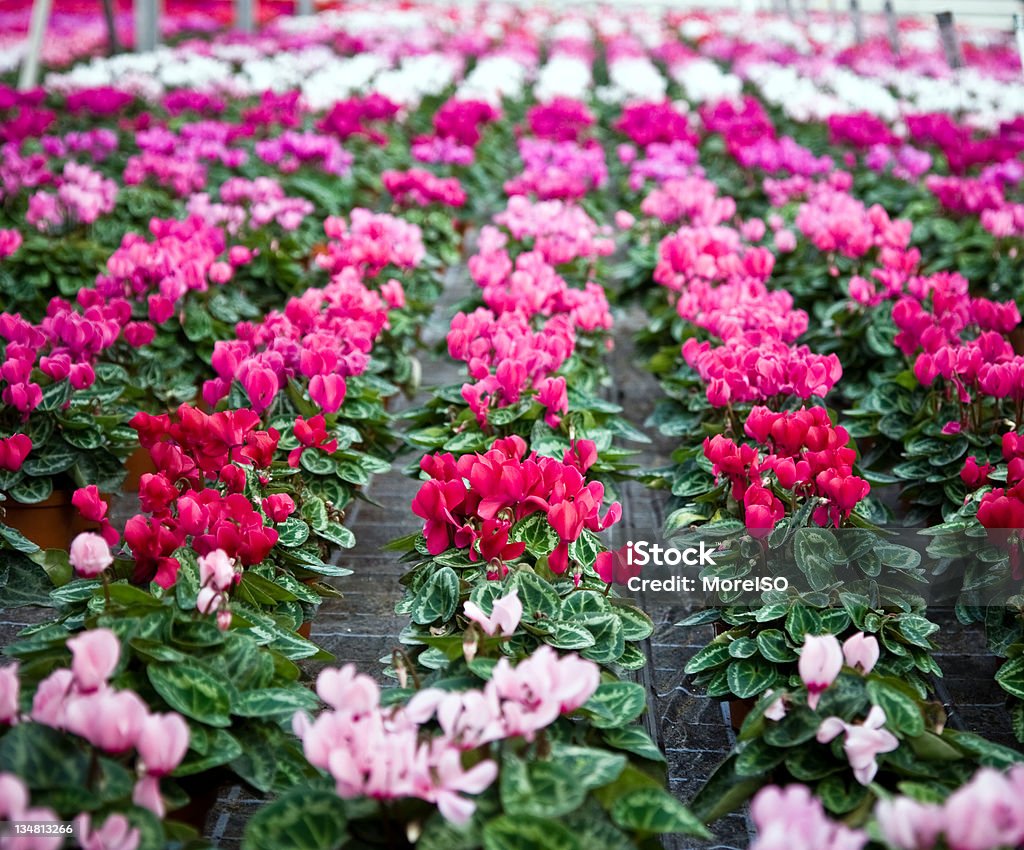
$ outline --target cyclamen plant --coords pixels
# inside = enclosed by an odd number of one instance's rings
[[[527,609],[513,645],[528,649],[542,644],[581,651],[583,657],[629,670],[643,665],[645,659],[637,644],[652,633],[652,621],[635,606],[608,595],[610,587],[597,573],[602,547],[596,534],[612,526],[622,514],[617,502],[609,506],[603,515],[604,487],[585,477],[598,455],[592,442],[581,440],[560,460],[529,453],[523,439],[514,436],[496,440],[489,451],[455,458],[449,454],[426,456],[420,464],[429,477],[413,501],[413,512],[425,520],[423,532],[397,541],[391,546],[415,565],[403,579],[408,591],[395,610],[411,615],[414,625],[405,636],[410,643],[428,647],[414,653],[418,664],[431,668],[461,646],[465,632],[456,615],[462,601],[489,618],[498,598],[515,589]]]
[[[69,489],[74,484],[98,484],[108,491],[117,488],[124,475],[123,462],[131,450],[131,437],[125,426],[131,411],[124,399],[129,375],[110,361],[112,349],[122,338],[130,345],[138,345],[145,326],[131,321],[130,305],[121,298],[106,302],[83,290],[75,306],[60,298],[51,299],[45,318],[34,324],[17,313],[0,313],[0,346],[3,360],[0,369],[0,398],[3,402],[0,425],[5,447],[0,468],[0,490],[17,502],[32,504],[48,499],[56,485]]]
[[[140,696],[130,688],[115,687],[111,680],[123,662],[119,638],[107,628],[87,630],[66,641],[72,665],[58,668],[37,683],[34,691],[23,694],[18,663],[0,668],[0,747],[6,772],[0,775],[0,808],[7,819],[55,823],[72,820],[83,834],[77,839],[86,847],[91,841],[120,840],[124,848],[140,847],[143,835],[146,842],[193,838],[195,832],[187,825],[164,820],[169,804],[178,809],[186,799],[170,775],[176,771],[190,745],[189,727],[178,712],[152,712]],[[41,837],[33,847],[63,847],[63,834]]]
[[[352,545],[351,533],[338,524],[339,514],[317,495],[299,486],[295,467],[275,458],[281,437],[275,429],[261,430],[259,418],[249,409],[209,414],[183,404],[175,416],[140,413],[131,421],[158,471],[142,474],[138,500],[143,512],[128,518],[124,528],[125,549],[131,560],[118,560],[112,575],[146,587],[151,581],[163,589],[174,588],[183,565],[218,552],[244,570],[230,582],[219,581],[215,589],[220,594],[237,584],[231,596],[253,606],[263,606],[287,628],[296,630],[308,616],[309,608],[336,591],[317,579],[327,575],[344,575],[350,571],[324,562],[332,545]],[[106,517],[106,506],[93,486],[76,492],[74,503],[86,520],[97,523],[109,543],[115,545],[119,536]],[[320,421],[320,434],[300,419],[296,431],[319,448],[299,447],[292,452],[296,467],[301,453],[331,449]],[[227,609],[224,598],[205,598],[204,613]]]
[[[833,634],[807,635],[800,652],[798,687],[765,693],[742,725],[734,754],[719,768],[693,802],[696,813],[710,821],[731,810],[767,782],[806,781],[828,813],[846,816],[853,825],[863,824],[875,802],[895,792],[905,773],[911,772],[942,798],[964,784],[979,766],[1008,768],[1024,758],[1014,750],[994,745],[977,736],[948,728],[940,705],[925,702],[898,677],[882,675],[875,669],[881,652],[877,639],[857,632],[841,644]]]
[[[300,712],[292,720],[310,762],[330,778],[309,788],[299,788],[259,813],[249,825],[245,839],[255,848],[271,848],[285,832],[301,826],[318,835],[323,850],[358,843],[403,848],[455,836],[467,847],[485,847],[495,841],[562,841],[572,827],[598,832],[626,846],[644,847],[651,832],[707,835],[690,813],[662,789],[649,772],[661,758],[643,731],[630,725],[644,702],[638,685],[604,680],[597,666],[573,654],[562,656],[544,645],[513,663],[508,657],[492,658],[516,631],[523,608],[514,592],[495,601],[493,616],[467,602],[464,613],[489,637],[454,653],[414,689],[379,690],[375,682],[349,666],[322,671],[316,689],[329,708],[313,720]],[[542,777],[550,791],[541,803],[530,790]]]

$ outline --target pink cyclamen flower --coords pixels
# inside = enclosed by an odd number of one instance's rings
[[[862,850],[868,839],[866,833],[850,829],[829,819],[821,803],[805,785],[791,785],[785,788],[768,786],[759,791],[751,803],[751,816],[759,834],[751,846],[751,850]]]
[[[835,635],[806,635],[798,666],[799,673],[808,690],[808,705],[812,710],[816,708],[821,695],[835,680],[843,666],[843,652]]]
[[[499,599],[494,601],[491,616],[486,615],[480,607],[471,601],[467,601],[464,606],[466,616],[481,627],[486,634],[491,635],[499,633],[504,637],[512,636],[518,626],[523,614],[523,607],[518,595],[518,590],[513,589],[510,593]]]
[[[235,562],[221,549],[217,549],[197,559],[200,573],[200,586],[209,587],[216,591],[222,591],[227,589],[240,578],[240,574],[235,570]]]
[[[344,378],[337,374],[318,375],[311,377],[309,384],[309,395],[311,400],[322,408],[325,413],[336,413],[344,401],[346,393],[346,384]]]
[[[90,816],[87,812],[74,819],[76,838],[83,850],[137,850],[140,842],[140,833],[138,828],[133,827],[124,814],[116,813],[108,816],[101,828],[93,829]]]
[[[948,798],[944,806],[944,823],[946,844],[955,850],[987,850],[999,847],[1020,847],[1024,839],[1024,808],[1021,804],[1021,791],[1024,772],[1018,766],[1006,774],[990,768],[981,768],[967,784],[961,787]]]
[[[19,665],[15,663],[0,668],[0,725],[4,724],[9,725],[17,721],[19,713],[19,702],[20,684],[18,676],[19,670]]]
[[[65,723],[67,730],[86,739],[94,746],[106,752],[114,754],[124,753],[136,747],[148,712],[147,706],[137,694],[131,691],[117,691],[108,688],[82,695],[73,695],[66,700]]]
[[[901,850],[920,850],[920,848],[932,848],[944,827],[944,813],[940,805],[924,803],[905,797],[895,797],[878,801],[874,812],[886,844]]]
[[[74,684],[72,672],[64,667],[54,671],[39,684],[34,695],[30,715],[33,721],[56,728],[65,728],[66,700]]]
[[[355,665],[349,664],[342,668],[327,668],[318,675],[316,687],[317,693],[323,701],[333,708],[359,714],[373,711],[379,703],[379,690],[375,682],[368,676],[357,673]]]
[[[887,718],[883,709],[876,705],[871,710],[862,724],[849,724],[837,717],[828,717],[820,726],[816,736],[819,743],[828,743],[840,734],[845,733],[844,750],[857,782],[866,786],[872,782],[878,770],[877,755],[898,749],[899,740],[884,727]]]
[[[159,818],[163,818],[165,814],[165,805],[160,790],[158,777],[151,775],[147,775],[140,778],[136,783],[133,790],[132,801],[135,805],[150,811]]]
[[[764,712],[764,717],[777,722],[785,718],[787,712],[784,695],[781,694],[774,698]],[[774,691],[769,690],[765,695],[766,698],[773,695]]]
[[[120,652],[120,644],[115,634],[111,630],[102,628],[84,632],[66,642],[73,655],[71,668],[75,683],[82,692],[93,691],[105,684],[118,664]]]
[[[147,775],[162,776],[169,774],[180,764],[188,748],[189,742],[189,729],[183,718],[178,713],[152,714],[144,721],[136,748]]]
[[[28,790],[20,778],[11,773],[0,773],[0,818],[7,820],[13,820],[28,808],[29,800]]]
[[[103,573],[113,562],[109,546],[106,541],[101,535],[91,532],[85,532],[76,536],[71,545],[69,555],[69,559],[76,572],[84,578],[95,578]]]
[[[858,632],[847,639],[842,646],[843,655],[847,666],[857,669],[865,676],[870,673],[880,658],[880,649],[876,637],[866,635],[862,632]]]

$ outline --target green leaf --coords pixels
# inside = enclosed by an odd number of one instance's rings
[[[921,562],[921,557],[920,553],[908,547],[891,544],[878,544],[873,547],[874,554],[879,557],[882,563],[894,569],[903,570],[917,569]]]
[[[692,675],[709,670],[729,662],[731,658],[728,643],[712,643],[697,652],[687,663],[684,669],[686,673]]]
[[[316,789],[300,788],[260,809],[247,824],[242,844],[243,850],[338,850],[347,840],[347,821],[344,803],[334,791]]]
[[[523,621],[536,624],[558,618],[560,603],[558,595],[549,583],[531,571],[521,570],[515,573],[511,587],[517,589],[519,598],[523,606]]]
[[[39,546],[27,538],[18,530],[0,522],[0,537],[7,546],[19,552],[30,555],[41,551]]]
[[[911,736],[921,735],[925,729],[924,719],[920,708],[911,697],[877,679],[870,679],[867,684],[867,693],[873,704],[882,708],[886,716],[886,726]]]
[[[613,599],[613,609],[622,621],[624,639],[632,642],[645,640],[653,633],[654,627],[652,620],[646,613],[635,607],[617,599]]]
[[[626,727],[606,729],[602,734],[604,741],[611,747],[629,752],[652,761],[665,762],[664,756],[646,731],[639,726],[626,726]]]
[[[610,812],[613,822],[623,828],[656,834],[680,833],[703,838],[711,838],[710,834],[693,813],[662,789],[642,788],[627,793],[618,799],[613,805]]]
[[[69,380],[65,379],[51,384],[43,389],[40,403],[36,409],[42,411],[55,411],[63,409],[72,396],[73,389]]]
[[[603,682],[586,703],[584,709],[592,713],[592,723],[596,728],[603,729],[626,726],[638,717],[646,708],[646,693],[641,685],[629,682]]]
[[[1024,656],[1019,656],[1004,664],[998,671],[995,677],[996,681],[1004,690],[1020,699],[1024,699]]]
[[[38,455],[31,457],[24,462],[21,469],[29,477],[40,477],[54,476],[66,471],[75,463],[76,457],[73,453],[66,451],[53,451],[51,446],[47,446],[50,450]]]
[[[513,816],[527,815],[556,817],[567,814],[580,806],[586,798],[587,788],[578,782],[578,777],[551,760],[526,761],[507,753],[502,760],[500,783],[501,800],[504,811]]]
[[[231,713],[238,716],[263,718],[275,721],[288,720],[299,711],[313,712],[319,708],[320,702],[313,692],[302,687],[280,688],[264,688],[242,693],[232,706]]]
[[[609,664],[616,660],[622,653],[625,647],[622,622],[615,614],[607,613],[587,624],[587,629],[594,635],[594,645],[584,650],[579,654],[584,658],[602,664]]]
[[[292,548],[300,546],[308,539],[310,531],[309,525],[302,520],[295,517],[290,517],[284,522],[276,526],[279,536],[278,542],[281,546]]]
[[[556,648],[567,650],[576,650],[585,649],[595,644],[595,636],[585,627],[559,621],[555,626],[553,631],[545,638],[545,642]]]
[[[525,542],[527,551],[536,559],[548,556],[558,545],[559,539],[557,534],[547,521],[546,516],[543,512],[537,512],[516,523],[509,531],[509,540],[513,542]]]
[[[836,560],[840,553],[834,536],[826,530],[812,527],[798,528],[794,535],[794,556],[798,567],[804,574],[813,590],[822,590],[836,580],[835,566]]]
[[[182,326],[186,336],[192,343],[212,338],[214,334],[213,323],[210,316],[202,305],[196,301],[192,300],[186,304]]]
[[[439,621],[447,621],[453,617],[458,605],[460,592],[458,575],[451,567],[442,567],[431,575],[415,595],[412,605],[411,615],[414,622],[424,626]]]
[[[83,748],[74,745],[74,739],[52,728],[33,723],[21,723],[10,728],[0,739],[0,763],[5,771],[12,772],[34,788],[83,787],[88,784],[89,758]]]
[[[33,505],[43,501],[50,497],[53,491],[53,482],[48,476],[40,478],[24,478],[16,485],[9,490],[7,494],[11,499],[25,505]]]
[[[777,670],[771,663],[759,658],[751,658],[732,662],[728,668],[728,684],[733,693],[740,698],[750,698],[759,696],[774,685],[779,677]]]
[[[622,772],[628,762],[625,756],[594,747],[570,746],[559,744],[553,747],[551,760],[559,769],[572,775],[576,783],[588,790],[603,787],[615,781]]]
[[[795,643],[802,645],[807,634],[821,634],[821,617],[813,610],[802,604],[796,604],[790,611],[786,621],[786,630]]]
[[[904,614],[899,619],[899,629],[903,636],[908,642],[927,650],[933,649],[930,636],[939,630],[939,625],[928,620],[922,616],[914,614]]]
[[[844,815],[859,807],[868,794],[868,789],[855,781],[850,781],[841,775],[834,775],[826,778],[819,783],[816,790],[816,794],[821,800],[828,812],[834,816]]]
[[[583,850],[572,833],[558,821],[541,817],[525,815],[502,815],[486,823],[483,832],[483,842],[484,850]]]
[[[789,710],[784,718],[779,722],[765,725],[764,741],[773,747],[781,748],[798,746],[805,743],[814,738],[820,725],[820,718],[812,711],[804,707],[794,707]]]
[[[783,632],[778,629],[767,629],[757,634],[756,638],[757,646],[762,655],[769,661],[781,664],[797,660],[797,654],[789,645]]]
[[[172,774],[177,777],[195,775],[229,763],[242,755],[242,748],[237,739],[223,728],[211,729],[192,726],[190,750],[181,764]]]
[[[337,470],[337,463],[335,459],[322,450],[316,449],[308,449],[303,451],[300,457],[300,465],[306,470],[316,476],[330,476],[335,474]]]
[[[178,665],[158,664],[149,666],[147,672],[151,684],[170,706],[184,715],[207,725],[218,727],[226,727],[230,725],[231,696],[228,690],[217,677],[193,660]]]
[[[323,528],[316,532],[320,537],[338,545],[344,548],[351,548],[356,544],[356,539],[354,533],[346,527],[338,523],[331,521]]]

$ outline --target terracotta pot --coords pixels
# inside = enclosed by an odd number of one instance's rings
[[[74,522],[77,513],[72,505],[70,491],[56,490],[47,499],[35,504],[23,504],[9,499],[3,503],[3,522],[19,531],[24,536],[44,549],[67,549],[75,533]]]
[[[125,461],[127,474],[122,486],[123,492],[138,492],[141,476],[146,473],[156,473],[156,467],[147,449],[140,446],[134,450]]]
[[[297,630],[297,634],[305,639],[310,640],[311,634],[312,620],[307,620],[300,625]]]

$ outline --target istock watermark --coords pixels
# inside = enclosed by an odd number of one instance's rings
[[[625,548],[626,562],[628,566],[638,567],[653,566],[715,566],[714,553],[716,549],[707,546],[702,540],[699,545],[680,549],[643,540],[639,541],[628,541]]]
[[[609,558],[603,566],[605,580],[618,584],[632,593],[670,594],[685,597],[690,604],[714,604],[724,596],[734,601],[759,599],[766,592],[786,593],[793,586],[792,576],[765,569],[766,565],[753,559],[737,568],[737,549],[730,543],[693,540],[691,545],[671,545],[647,539],[633,539],[608,554]]]

